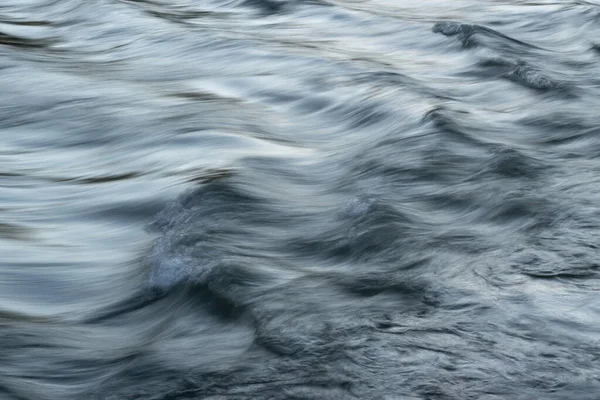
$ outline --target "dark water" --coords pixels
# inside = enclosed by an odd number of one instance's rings
[[[0,19],[0,399],[382,399],[484,399],[600,399],[600,4],[586,1],[214,0],[1,0]]]

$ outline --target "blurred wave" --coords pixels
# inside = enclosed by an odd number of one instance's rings
[[[202,0],[4,0],[0,6],[0,366],[0,399],[457,399],[597,399],[600,388],[600,309],[599,292],[600,195],[600,4],[589,1],[476,1]]]

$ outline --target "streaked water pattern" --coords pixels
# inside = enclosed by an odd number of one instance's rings
[[[600,4],[591,1],[355,0],[1,0],[0,19],[0,399],[212,399],[407,399],[440,400],[559,399],[598,400],[600,391]]]

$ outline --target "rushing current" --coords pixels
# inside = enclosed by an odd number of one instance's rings
[[[277,400],[281,399],[448,400],[554,399],[593,400],[600,399],[600,3],[590,1],[360,0],[0,0],[0,400]]]

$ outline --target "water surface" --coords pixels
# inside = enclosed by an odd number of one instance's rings
[[[21,399],[441,399],[598,399],[600,384],[600,4],[589,1],[199,0],[2,0],[0,14],[0,399]]]

